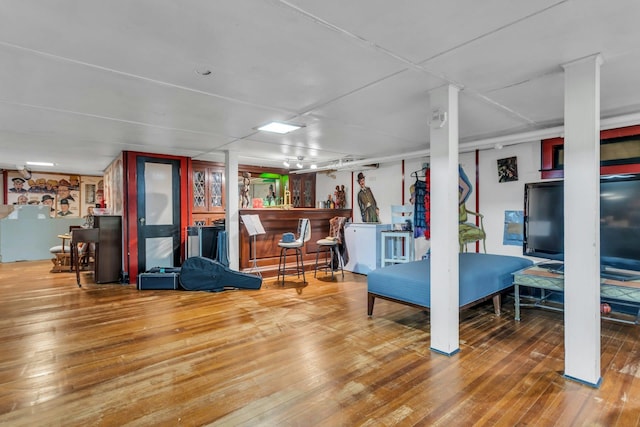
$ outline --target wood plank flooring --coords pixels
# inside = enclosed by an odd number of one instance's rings
[[[596,389],[563,378],[563,314],[533,309],[523,309],[523,322],[513,321],[513,298],[505,298],[502,317],[494,316],[491,303],[461,312],[460,352],[451,358],[429,351],[429,313],[378,299],[371,319],[366,316],[366,276],[345,273],[345,279],[308,278],[309,284],[290,279],[283,286],[267,279],[260,290],[227,291],[220,293],[173,291],[137,291],[133,285],[92,285],[90,272],[82,275],[83,288],[76,287],[73,273],[50,273],[51,262],[0,263],[0,425],[15,426],[445,426],[640,426],[640,327],[602,322],[602,386]]]

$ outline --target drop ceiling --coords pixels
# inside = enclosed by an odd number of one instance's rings
[[[31,167],[35,170],[98,174],[123,150],[180,155],[208,161],[223,161],[225,150],[237,151],[240,163],[281,167],[284,159],[301,156],[320,165],[343,159],[377,158],[429,149],[429,91],[447,84],[460,86],[460,148],[498,136],[524,134],[563,125],[563,64],[594,54],[602,54],[601,83],[601,118],[635,117],[640,111],[640,2],[633,0],[600,1],[592,0],[548,1],[503,0],[439,2],[428,1],[336,0],[219,0],[38,1],[22,0],[0,2],[0,168],[14,169],[30,161],[54,161],[55,167]],[[302,129],[280,136],[255,130],[272,119],[305,125]]]

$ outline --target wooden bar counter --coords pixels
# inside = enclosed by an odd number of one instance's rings
[[[296,234],[297,230],[298,218],[309,218],[311,226],[311,237],[303,249],[305,270],[312,270],[315,265],[315,259],[317,248],[316,241],[329,235],[329,222],[332,217],[339,216],[351,219],[352,209],[324,209],[302,208],[283,209],[274,207],[275,208],[251,209],[243,209],[239,210],[239,215],[258,215],[265,230],[266,234],[256,236],[256,255],[257,265],[262,275],[268,277],[277,275],[280,250],[278,243],[283,233],[290,232]],[[240,271],[250,272],[252,267],[252,240],[240,219]]]

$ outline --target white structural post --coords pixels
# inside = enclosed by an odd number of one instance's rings
[[[600,85],[600,68],[602,60],[599,54],[564,64],[565,87],[564,194],[564,261],[565,376],[572,379],[597,387],[601,381],[600,352],[601,317],[599,309],[600,299]]]
[[[430,159],[431,205],[431,268],[430,287],[431,349],[442,354],[451,355],[459,351],[459,258],[458,231],[459,199],[458,190],[459,186],[458,153],[458,100],[459,88],[450,85],[430,91],[431,108],[430,133],[431,155]]]
[[[227,150],[225,153],[225,194],[226,198],[225,217],[225,229],[227,233],[229,257],[229,267],[234,270],[239,270],[239,205],[238,182],[238,153]]]

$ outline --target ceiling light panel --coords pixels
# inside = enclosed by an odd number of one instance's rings
[[[299,125],[295,125],[279,122],[273,122],[257,128],[261,131],[273,132],[281,134],[285,134],[303,127]]]

